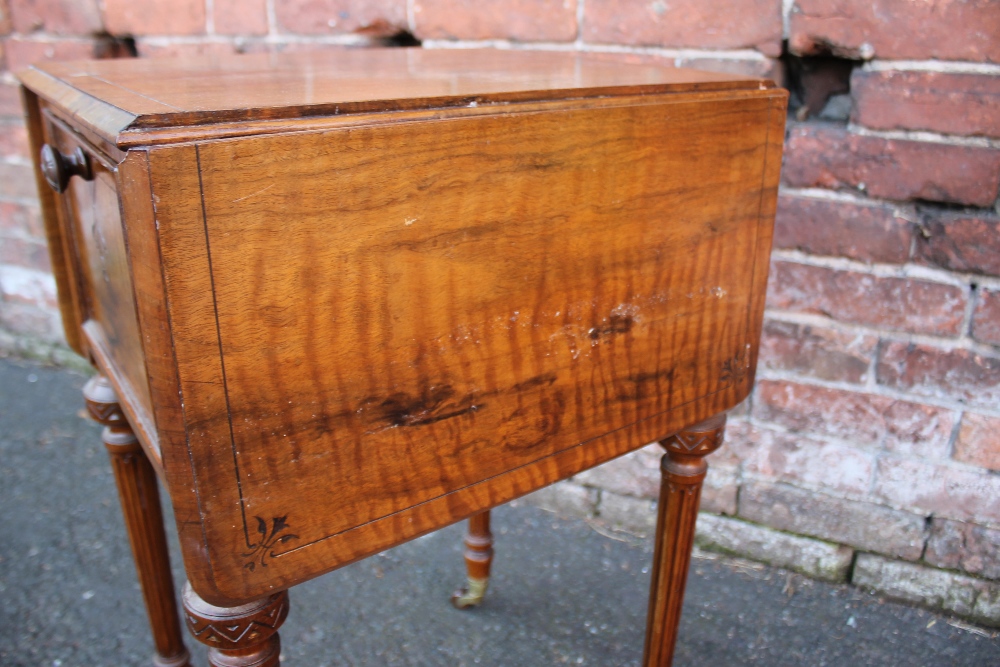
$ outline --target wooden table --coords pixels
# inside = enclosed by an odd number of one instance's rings
[[[751,391],[757,355],[782,147],[786,94],[767,81],[565,53],[388,49],[221,59],[48,63],[20,74],[66,340],[101,373],[84,390],[91,414],[103,424],[155,640],[157,665],[187,665],[158,501],[157,476],[173,504],[187,576],[184,619],[218,666],[276,665],[290,586],[470,516],[469,587],[454,600],[460,606],[478,603],[486,585],[492,552],[487,510],[659,439],[666,450],[644,664],[669,665],[673,653],[706,454],[720,446],[725,413]]]

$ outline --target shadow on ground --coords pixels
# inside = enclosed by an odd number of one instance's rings
[[[282,630],[285,664],[292,666],[508,666],[591,665],[606,667],[640,664],[652,543],[627,536],[605,537],[580,520],[566,520],[516,502],[495,511],[496,563],[487,602],[478,610],[462,612],[451,609],[447,596],[462,579],[461,526],[453,526],[293,589],[291,615]],[[6,667],[149,666],[151,644],[110,471],[97,427],[82,415],[82,375],[20,361],[0,360],[0,601],[0,663]],[[933,613],[882,600],[853,588],[817,582],[780,570],[703,554],[693,562],[676,666],[740,665],[801,666],[1000,665],[1000,638]],[[204,653],[190,642],[199,664],[205,664]],[[175,555],[176,579],[184,576]]]

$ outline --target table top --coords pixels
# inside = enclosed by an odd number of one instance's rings
[[[624,55],[504,50],[434,50],[389,48],[385,49],[348,49],[334,52],[207,57],[155,60],[135,59],[42,63],[19,74],[24,82],[47,97],[57,98],[111,138],[118,132],[146,128],[189,127],[207,123],[288,119],[327,115],[342,115],[391,110],[407,110],[634,94],[681,93],[771,88],[771,81],[736,75],[637,63]]]

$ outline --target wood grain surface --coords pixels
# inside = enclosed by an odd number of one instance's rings
[[[72,268],[73,246],[57,215],[58,202],[55,192],[48,185],[40,169],[35,168],[34,172],[39,201],[52,270],[57,285],[59,309],[67,344],[78,354],[85,355],[80,333],[82,317],[75,273]],[[31,154],[37,160],[46,139],[40,101],[37,94],[22,86],[20,90]]]
[[[217,325],[218,340],[201,342],[190,366],[207,363],[214,371],[194,384],[192,406],[213,406],[198,423],[206,439],[189,438],[194,460],[204,462],[213,498],[206,502],[204,524],[220,571],[233,572],[232,562],[253,553],[280,570],[334,566],[380,550],[396,539],[396,532],[367,536],[392,516],[441,501],[430,524],[410,527],[415,535],[493,505],[493,488],[512,498],[670,432],[665,424],[639,435],[683,404],[706,416],[735,404],[747,392],[755,313],[751,312],[769,116],[775,97],[717,99],[687,103],[673,98],[627,107],[486,116],[201,144],[162,152],[184,156],[167,171],[200,173],[201,202],[192,179],[184,194],[159,195],[160,201],[186,199],[189,213],[204,205],[204,220],[183,218],[187,234],[204,236],[204,256],[196,256],[194,242],[170,242],[161,221],[161,242],[185,256],[178,273],[164,257],[168,284],[183,283],[198,305],[170,296],[174,326],[196,312],[199,337]],[[590,452],[563,472],[540,473],[556,456],[621,429],[626,442]],[[254,591],[261,575],[244,568],[239,585]],[[480,496],[459,500],[455,493],[480,486]],[[228,439],[232,458],[218,455]],[[189,364],[178,349],[181,374]]]
[[[43,63],[38,69],[71,84],[76,89],[137,116],[138,125],[197,123],[210,115],[214,121],[271,117],[291,118],[309,115],[409,109],[479,102],[523,101],[598,95],[613,88],[616,95],[643,92],[743,89],[758,87],[759,81],[742,76],[652,65],[629,66],[588,54],[486,50],[367,49],[320,53],[259,54],[220,59],[208,57],[141,61],[103,60],[74,63]]]
[[[607,54],[496,50],[431,50],[395,48],[214,57],[144,60],[105,60],[38,64],[18,74],[23,82],[68,115],[70,121],[116,146],[143,145],[141,136],[158,129],[271,120],[290,120],[362,113],[503,104],[656,93],[759,89],[774,87],[768,80],[648,64],[624,63]]]
[[[87,353],[108,357],[116,388],[127,400],[129,413],[135,422],[136,430],[145,433],[147,441],[155,441],[154,410],[148,387],[148,379],[137,315],[130,263],[119,201],[116,165],[73,134],[67,126],[58,120],[46,118],[45,133],[50,144],[65,155],[81,147],[87,157],[90,173],[88,181],[78,177],[72,178],[66,191],[58,200],[59,227],[72,239],[79,314],[82,328],[88,339]]]

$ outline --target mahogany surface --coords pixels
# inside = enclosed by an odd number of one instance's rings
[[[196,58],[147,61],[109,60],[40,64],[20,76],[29,87],[57,98],[61,106],[74,112],[80,122],[112,143],[133,144],[160,138],[153,130],[184,126],[194,133],[219,130],[204,125],[255,120],[295,120],[304,118],[402,110],[417,110],[614,95],[754,89],[771,82],[724,74],[616,62],[605,57],[560,53],[477,50],[366,49],[327,54],[260,54],[232,57],[200,56]]]
[[[44,186],[42,200],[68,341],[106,375],[174,505],[186,570],[198,604],[233,608],[495,506],[723,413],[748,395],[756,364],[782,145],[786,94],[767,81],[561,53],[392,49],[200,60],[49,63],[21,73],[33,147],[47,143],[67,155],[80,147],[88,159],[61,196]]]

